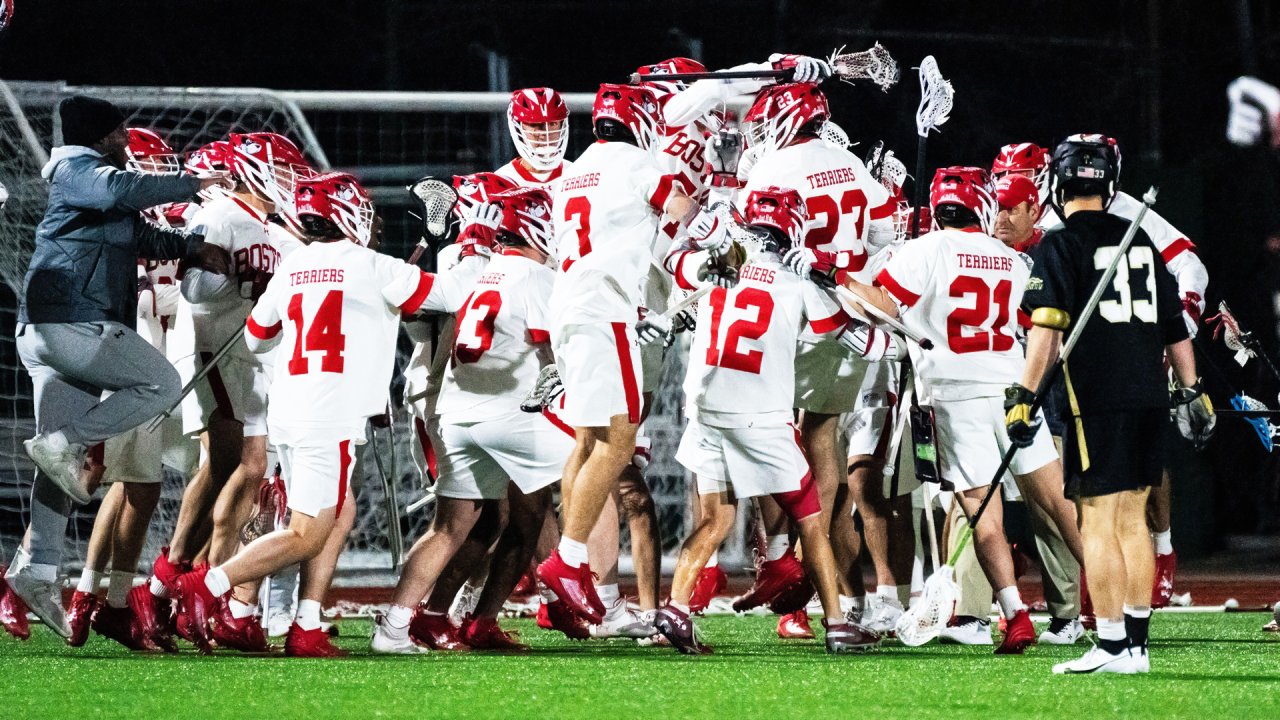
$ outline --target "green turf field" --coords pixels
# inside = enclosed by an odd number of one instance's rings
[[[83,649],[70,649],[41,627],[26,644],[0,637],[0,719],[124,717],[135,719],[185,717],[250,719],[403,717],[618,718],[870,718],[1097,718],[1280,718],[1280,638],[1259,632],[1265,614],[1158,614],[1153,622],[1152,674],[1145,676],[1052,676],[1051,665],[1080,655],[1084,648],[1033,647],[1024,657],[995,657],[986,649],[932,645],[911,650],[893,642],[873,654],[829,657],[812,641],[778,641],[772,617],[715,617],[701,620],[707,639],[717,650],[711,657],[685,658],[668,649],[640,648],[628,641],[577,643],[536,628],[532,621],[511,621],[537,649],[527,656],[458,653],[405,657],[367,657],[368,621],[344,621],[340,643],[356,655],[342,660],[303,660],[223,654],[207,659],[186,648],[180,656],[136,656],[95,635]]]

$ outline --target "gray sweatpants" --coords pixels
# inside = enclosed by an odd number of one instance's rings
[[[114,322],[19,324],[17,327],[16,351],[32,379],[37,433],[62,432],[70,443],[94,444],[132,429],[160,413],[177,400],[182,389],[179,374],[166,358],[133,330]],[[71,500],[40,471],[34,483],[30,550],[33,563],[58,565],[65,540],[66,517],[70,514]],[[106,399],[101,398],[105,391],[112,391]]]

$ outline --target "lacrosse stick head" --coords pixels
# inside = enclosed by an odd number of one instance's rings
[[[906,645],[913,647],[923,645],[938,636],[952,616],[959,593],[958,587],[954,580],[954,569],[949,565],[942,565],[926,582],[920,600],[900,616],[895,628],[898,638]]]
[[[832,67],[836,76],[842,81],[853,84],[855,80],[869,80],[886,92],[899,80],[900,75],[899,66],[886,49],[877,42],[872,48],[861,52],[843,54],[843,47],[834,51],[828,60]]]
[[[908,176],[907,168],[895,155],[892,150],[884,150],[882,141],[868,154],[867,166],[870,173],[893,196],[902,196],[905,182]]]
[[[807,211],[804,201],[795,189],[770,186],[753,191],[748,197],[745,208],[744,221],[747,226],[754,228],[768,236],[769,240],[762,249],[783,253],[803,243],[805,223]],[[770,228],[778,232],[770,233],[766,228]]]
[[[1273,440],[1280,429],[1270,423],[1265,417],[1244,417],[1245,421],[1253,427],[1258,435],[1265,449],[1270,453],[1273,448]],[[1264,411],[1269,409],[1262,402],[1241,393],[1230,399],[1232,407],[1238,410]]]
[[[566,152],[569,135],[568,119],[569,111],[559,93],[550,88],[543,87],[518,90],[512,93],[507,115],[509,131],[515,146],[522,159],[536,171],[549,172],[560,166]]]
[[[851,143],[847,134],[842,128],[832,121],[828,120],[823,125],[820,135],[821,138],[841,148],[846,150],[850,147]]]
[[[1253,338],[1248,332],[1243,330],[1223,300],[1218,306],[1219,314],[1206,319],[1206,324],[1215,324],[1214,335],[1215,339],[1221,335],[1227,347],[1235,352],[1235,360],[1242,366],[1251,358],[1256,356],[1253,346]]]
[[[407,188],[410,193],[420,205],[424,234],[441,241],[447,234],[450,215],[459,200],[459,196],[451,183],[428,175]]]
[[[919,68],[919,75],[921,87],[921,100],[916,115],[917,132],[919,136],[926,137],[931,130],[936,130],[949,119],[949,113],[953,106],[954,91],[950,82],[942,77],[935,58],[930,55],[923,60]]]
[[[957,207],[966,210],[975,216],[982,231],[988,235],[992,233],[997,212],[996,192],[985,168],[954,166],[937,170],[930,188],[930,206],[934,218],[941,222],[964,215],[956,212]]]

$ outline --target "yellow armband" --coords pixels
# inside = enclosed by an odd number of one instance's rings
[[[1034,310],[1031,316],[1032,324],[1057,330],[1065,330],[1070,324],[1070,315],[1064,311],[1058,309],[1046,307],[1042,307]]]

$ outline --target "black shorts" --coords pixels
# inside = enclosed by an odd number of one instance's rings
[[[1168,409],[1149,409],[1115,412],[1070,418],[1063,440],[1065,490],[1067,497],[1094,497],[1160,485],[1173,426]]]

